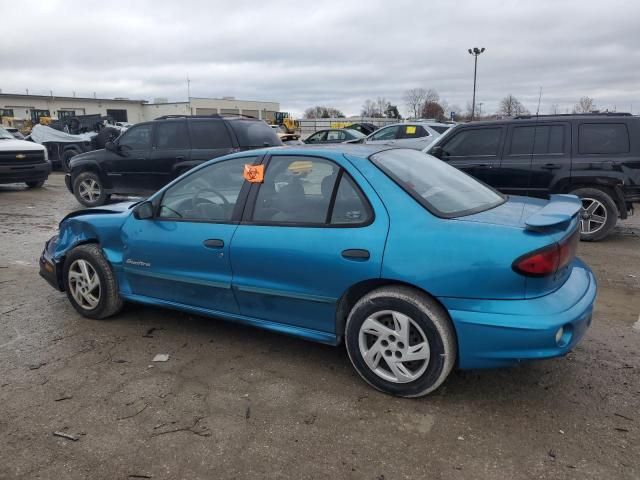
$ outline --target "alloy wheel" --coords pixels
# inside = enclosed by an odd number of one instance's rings
[[[424,372],[429,364],[430,354],[429,342],[422,328],[410,317],[397,311],[383,310],[370,315],[361,325],[359,333],[359,347],[362,357],[369,368],[377,375],[385,380],[395,383],[407,383],[418,379]]]
[[[80,197],[89,202],[93,202],[98,199],[101,193],[101,188],[98,182],[93,179],[90,178],[83,180],[79,183],[79,192]]]
[[[598,200],[591,198],[582,198],[582,208],[580,212],[580,229],[582,234],[592,234],[597,232],[605,226],[607,219],[607,211],[604,205]]]
[[[88,261],[82,259],[78,259],[73,262],[69,269],[68,276],[68,283],[71,294],[78,305],[87,310],[91,310],[97,307],[100,300],[101,290],[101,286],[99,277],[96,271]]]

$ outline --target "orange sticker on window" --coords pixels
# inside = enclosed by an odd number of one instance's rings
[[[264,165],[255,165],[245,164],[244,169],[244,174],[243,172],[244,179],[251,183],[262,183],[264,180]]]
[[[416,132],[416,126],[406,126],[406,134],[415,134]]]

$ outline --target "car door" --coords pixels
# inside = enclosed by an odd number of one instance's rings
[[[364,143],[371,144],[394,144],[400,132],[401,125],[390,125],[392,126],[385,127],[378,130],[372,134],[366,139]]]
[[[116,141],[116,152],[108,155],[104,163],[109,182],[114,190],[119,193],[140,193],[152,189],[148,179],[149,161],[152,145],[153,123],[143,123],[126,130]]]
[[[157,190],[161,188],[174,178],[176,172],[180,171],[180,165],[189,163],[191,151],[186,120],[181,120],[158,120],[155,126],[153,141],[153,146],[149,158],[149,170],[148,181],[152,190]]]
[[[460,129],[457,133],[453,133],[440,144],[442,151],[441,159],[461,170],[490,185],[495,185],[495,173],[500,165],[500,157],[505,127],[498,125],[464,128]]]
[[[335,331],[336,301],[350,286],[364,280],[379,277],[389,220],[382,203],[370,186],[353,166],[342,156],[340,163],[328,158],[278,154],[269,158],[263,183],[253,185],[242,222],[234,236],[231,247],[234,289],[243,315],[321,332],[319,340],[331,338]]]
[[[232,273],[229,255],[231,240],[240,218],[249,186],[245,182],[243,176],[244,165],[256,163],[258,156],[229,159],[197,170],[173,184],[153,200],[155,207],[155,218],[139,220],[131,216],[123,227],[122,233],[125,243],[123,262],[124,274],[132,294],[141,297],[161,299],[166,302],[228,313],[238,313],[239,309],[231,288]]]
[[[182,162],[176,163],[176,168],[185,169],[211,159],[219,157],[233,152],[238,146],[233,141],[226,123],[221,119],[194,118],[187,121],[191,143],[191,154],[189,162]]]
[[[494,171],[495,187],[507,194],[539,196],[548,195],[550,186],[555,183],[554,179],[559,175],[564,178],[570,178],[571,158],[571,137],[570,124],[566,122],[515,124],[510,125],[500,166],[498,170]]]

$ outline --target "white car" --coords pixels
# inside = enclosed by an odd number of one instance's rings
[[[13,183],[26,183],[28,187],[33,188],[41,187],[45,182],[51,171],[51,164],[49,160],[46,148],[42,145],[30,141],[18,140],[4,128],[0,126],[0,184]]]
[[[422,150],[432,144],[438,137],[449,129],[452,125],[443,123],[424,121],[414,121],[416,122],[399,123],[390,125],[383,127],[369,135],[362,143],[371,144],[384,144],[413,149]]]

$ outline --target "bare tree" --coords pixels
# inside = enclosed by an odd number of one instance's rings
[[[345,117],[344,113],[337,109],[333,107],[329,107],[317,105],[306,109],[303,115],[305,119],[330,118],[343,118]]]
[[[376,106],[377,112],[376,112],[380,117],[384,117],[385,113],[388,109],[391,103],[387,101],[386,98],[382,97],[378,97],[376,101]]]
[[[594,109],[594,100],[587,96],[582,96],[579,101],[574,107],[574,113],[591,113]]]
[[[421,110],[427,94],[427,90],[423,88],[415,88],[404,91],[403,99],[409,111],[416,119],[419,115]]]
[[[428,89],[425,94],[424,103],[439,103],[440,99],[440,97],[438,93],[435,89]]]
[[[505,116],[512,117],[523,115],[528,113],[527,109],[523,106],[519,100],[511,94],[509,94],[501,100],[499,109],[498,113]]]
[[[559,112],[559,105],[557,104],[552,104],[550,108],[550,114],[555,115],[557,115]]]
[[[366,117],[374,117],[378,116],[378,111],[376,102],[373,101],[369,99],[366,99],[362,107],[361,114],[361,116]]]

